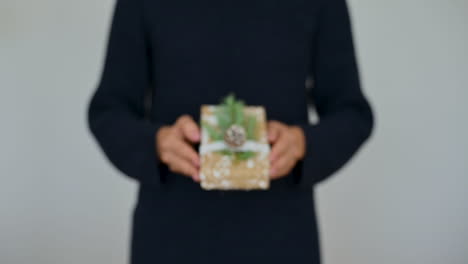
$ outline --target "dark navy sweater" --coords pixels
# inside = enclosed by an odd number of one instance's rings
[[[344,165],[370,135],[374,119],[369,104],[361,91],[347,6],[344,0],[117,0],[101,80],[89,106],[89,126],[94,136],[111,163],[126,175],[140,182],[137,205],[133,215],[131,262],[135,264],[150,263],[275,263],[320,263],[320,255],[313,194],[314,185],[330,176]],[[183,176],[171,172],[158,159],[155,148],[155,132],[163,125],[171,124],[181,115],[188,114],[198,121],[200,104],[217,104],[222,97],[231,91],[251,105],[262,105],[266,107],[268,119],[301,126],[306,133],[306,156],[287,177],[273,181],[269,191],[203,191],[198,184]],[[307,107],[314,106],[320,121],[314,125],[308,122]],[[306,89],[306,79],[312,79],[312,89]]]

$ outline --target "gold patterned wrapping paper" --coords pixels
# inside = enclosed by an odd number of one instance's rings
[[[270,151],[270,147],[267,140],[266,119],[265,109],[260,106],[244,106],[244,113],[256,118],[256,124],[254,132],[256,140],[248,140],[237,151],[247,150],[255,153],[251,158],[239,160],[232,155],[226,155],[219,151],[222,149],[229,148],[223,140],[214,140],[210,137],[206,128],[202,125],[202,135],[200,148],[201,164],[200,172],[201,182],[201,187],[206,190],[265,190],[269,188],[269,162],[268,155]],[[203,105],[201,108],[201,122],[205,122],[215,127],[218,125],[215,113],[218,106],[212,105]]]

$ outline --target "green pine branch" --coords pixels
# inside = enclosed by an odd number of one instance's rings
[[[241,100],[237,100],[234,94],[231,93],[223,99],[219,105],[217,106],[214,114],[217,120],[218,126],[216,127],[205,122],[201,123],[208,133],[210,138],[214,140],[223,140],[225,131],[234,124],[242,126],[246,131],[246,136],[248,140],[257,140],[256,132],[257,124],[257,118],[253,115],[249,115],[245,113],[245,103]],[[224,155],[234,156],[236,160],[247,160],[255,156],[256,153],[252,151],[235,152],[228,149],[218,152]]]

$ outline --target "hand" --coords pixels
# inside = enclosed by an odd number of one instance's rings
[[[299,160],[303,158],[305,154],[305,136],[302,128],[295,126],[289,126],[283,123],[276,121],[268,121],[268,140],[272,145],[272,149],[270,155],[270,178],[274,180],[285,176],[289,174]]]
[[[192,144],[200,141],[200,130],[198,126],[191,117],[187,115],[183,115],[177,119],[177,121],[171,126],[164,126],[159,129],[156,134],[156,146],[158,155],[161,161],[167,165],[171,171],[177,173],[190,177],[196,182],[200,182],[199,173],[200,160],[199,156],[192,146]]]

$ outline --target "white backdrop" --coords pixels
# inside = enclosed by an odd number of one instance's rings
[[[468,263],[468,107],[467,101],[468,63],[468,0],[350,0],[363,84],[376,112],[377,124],[372,140],[346,168],[317,188],[318,207],[325,264],[395,264],[433,263],[456,264]],[[127,263],[130,216],[135,197],[136,185],[122,176],[107,163],[88,133],[85,121],[85,108],[99,77],[113,1],[15,0],[0,0],[0,263],[71,264]]]

